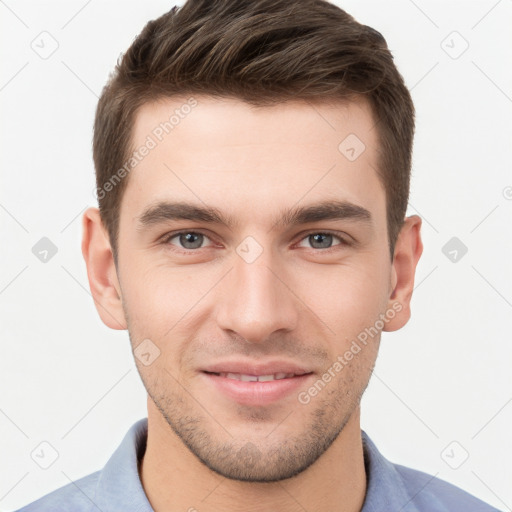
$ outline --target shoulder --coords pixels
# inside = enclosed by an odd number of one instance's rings
[[[152,510],[143,489],[138,472],[138,462],[145,448],[147,436],[147,418],[143,418],[131,426],[121,443],[110,457],[103,469],[90,474],[65,485],[18,510],[17,512],[99,512],[109,510],[118,510],[122,511],[131,510],[148,511]]]
[[[382,455],[366,432],[362,431],[362,437],[366,471],[368,480],[366,497],[363,512],[373,512],[377,510],[401,510],[405,512],[499,512],[496,508],[492,507],[469,493],[445,481],[424,472],[392,462]]]
[[[397,464],[393,464],[394,468],[400,476],[408,493],[411,497],[411,500],[420,512],[442,511],[457,512],[500,512],[496,509],[467,492],[452,484],[424,472]],[[437,506],[434,510],[433,506],[434,502]]]
[[[51,492],[31,503],[23,507],[15,512],[68,512],[71,510],[74,512],[90,512],[99,510],[95,505],[95,499],[97,483],[101,472],[97,471],[78,480],[65,485]]]

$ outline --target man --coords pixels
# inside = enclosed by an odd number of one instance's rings
[[[128,330],[136,364],[148,394],[148,418],[135,423],[104,469],[57,490],[21,510],[26,511],[272,511],[490,511],[494,509],[461,490],[432,476],[386,461],[360,426],[360,403],[377,357],[381,332],[398,330],[408,322],[416,266],[422,252],[419,216],[405,217],[408,199],[414,120],[413,103],[382,36],[333,5],[320,0],[190,1],[149,23],[124,56],[99,99],[94,130],[94,150],[99,208],[88,208],[83,217],[83,250],[91,289],[99,315],[108,327]]]

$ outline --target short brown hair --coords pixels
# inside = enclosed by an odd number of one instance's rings
[[[324,0],[188,0],[181,8],[175,7],[157,19],[149,22],[117,64],[102,93],[97,107],[94,128],[93,149],[100,214],[109,236],[115,260],[117,265],[119,213],[127,178],[112,184],[112,180],[127,160],[132,144],[131,137],[137,111],[144,103],[164,97],[203,94],[215,97],[235,97],[253,105],[269,105],[290,100],[322,101],[363,97],[369,102],[376,124],[380,147],[377,173],[385,189],[389,246],[392,260],[396,241],[404,221],[408,202],[414,125],[414,109],[413,102],[384,39],[379,32],[358,22],[343,10]],[[108,194],[104,185],[110,182]]]

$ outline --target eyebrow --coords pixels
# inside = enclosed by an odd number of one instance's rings
[[[239,224],[231,215],[227,215],[215,207],[206,206],[183,202],[175,202],[161,201],[147,207],[137,219],[137,230],[142,231],[150,227],[167,221],[184,220],[223,225],[231,229],[236,228]],[[356,221],[371,225],[372,221],[371,213],[363,207],[344,200],[330,200],[310,205],[297,207],[283,211],[274,219],[273,228],[277,227],[281,228],[328,220],[343,220]]]

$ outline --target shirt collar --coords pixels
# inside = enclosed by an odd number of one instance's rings
[[[113,454],[101,472],[98,482],[95,503],[101,512],[125,512],[129,510],[135,512],[154,512],[143,489],[138,470],[138,462],[144,454],[146,447],[148,423],[146,417],[135,423],[128,431],[120,445]]]
[[[361,512],[378,512],[384,510],[390,510],[404,512],[420,512],[414,504],[410,495],[404,485],[403,481],[394,464],[387,460],[378,450],[365,431],[361,430],[365,465],[367,480],[367,487],[365,500]]]
[[[138,470],[138,463],[145,451],[146,446],[148,425],[146,417],[133,424],[120,445],[109,460],[99,476],[95,503],[102,512],[123,512],[130,510],[137,512],[153,512],[141,483]],[[395,465],[383,457],[365,431],[361,430],[365,466],[367,478],[367,488],[366,495],[361,512],[378,512],[382,510],[391,510],[403,512],[419,512],[405,486],[402,478]]]

